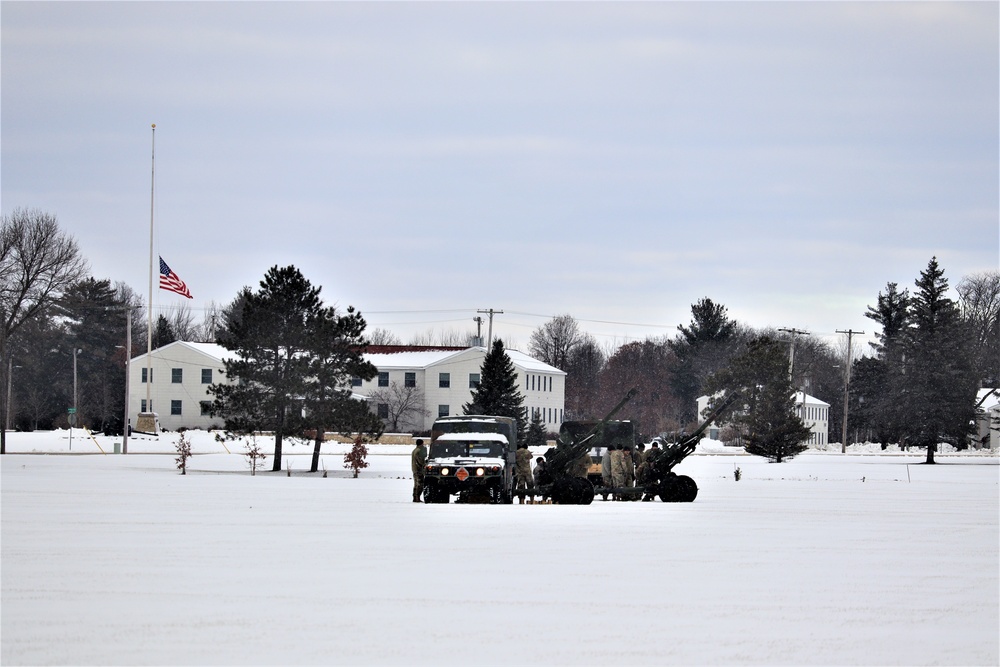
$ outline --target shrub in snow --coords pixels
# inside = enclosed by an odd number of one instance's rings
[[[175,460],[182,475],[186,474],[186,461],[191,455],[191,445],[190,441],[184,433],[181,433],[176,445],[178,456]]]
[[[362,438],[358,437],[355,441],[351,451],[344,455],[344,467],[353,470],[353,477],[357,478],[360,470],[365,468],[371,465],[365,460],[369,451],[363,443]]]
[[[255,476],[256,468],[266,460],[266,456],[261,449],[255,438],[252,436],[245,441],[245,455],[251,471],[251,475]]]

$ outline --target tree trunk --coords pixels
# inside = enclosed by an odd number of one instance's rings
[[[272,469],[273,472],[278,472],[282,470],[282,433],[279,427],[275,434],[274,461]]]
[[[319,461],[321,446],[324,440],[324,431],[321,427],[317,427],[316,432],[316,437],[314,443],[314,449],[313,451],[310,472],[317,472],[318,470]]]
[[[927,449],[927,457],[925,463],[928,464],[935,464],[934,455],[936,448],[936,444],[928,444]]]

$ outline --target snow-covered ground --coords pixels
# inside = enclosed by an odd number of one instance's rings
[[[369,467],[355,480],[342,464],[347,445],[325,445],[322,459],[329,475],[308,474],[308,446],[285,447],[291,472],[250,474],[239,443],[216,443],[208,433],[191,433],[195,454],[184,477],[174,467],[176,434],[129,439],[129,456],[114,455],[114,438],[89,439],[76,431],[70,456],[69,451],[67,432],[8,434],[7,455],[0,457],[0,579],[0,663],[15,664],[575,664],[923,664],[996,665],[1000,659],[1000,472],[997,455],[938,455],[939,466],[921,465],[924,453],[850,454],[809,452],[781,465],[708,445],[678,468],[696,479],[702,491],[693,504],[601,502],[589,506],[413,504],[407,446],[372,446]]]

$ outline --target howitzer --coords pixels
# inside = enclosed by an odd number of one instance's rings
[[[636,394],[637,390],[633,388],[626,395],[606,416],[581,435],[576,435],[570,430],[562,428],[557,446],[549,449],[545,455],[545,467],[539,478],[539,485],[528,491],[517,491],[518,495],[540,495],[544,498],[551,498],[552,502],[558,504],[589,504],[593,501],[595,493],[593,484],[586,478],[586,470],[589,460],[588,453],[598,435],[612,419]],[[585,458],[581,474],[575,474],[574,468],[578,467]]]
[[[678,475],[672,472],[673,468],[694,452],[709,426],[715,421],[742,395],[738,392],[732,392],[721,401],[698,427],[695,431],[689,434],[683,433],[661,437],[663,448],[661,454],[647,460],[643,478],[636,488],[646,501],[658,496],[663,502],[692,502],[698,494],[698,487],[693,479],[685,475]]]

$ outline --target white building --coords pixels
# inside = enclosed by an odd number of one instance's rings
[[[379,389],[388,388],[394,383],[402,387],[414,387],[422,390],[426,415],[413,417],[405,427],[407,431],[427,431],[437,417],[463,415],[463,406],[470,402],[473,392],[479,383],[481,369],[487,350],[483,347],[371,346],[365,358],[377,367],[380,374],[370,381],[355,380],[354,391],[368,397]],[[564,418],[565,392],[565,372],[515,350],[505,350],[517,373],[519,386],[529,418],[537,409],[548,432],[557,432]],[[377,400],[372,409],[384,413],[386,406],[379,407]]]
[[[811,444],[823,445],[828,444],[829,422],[829,404],[803,392],[795,392],[795,401],[797,414],[812,431],[806,443]],[[712,439],[718,439],[720,431],[724,424],[714,423],[709,427],[706,436]],[[697,399],[698,414],[702,415],[708,406],[709,396],[705,395]]]
[[[209,408],[213,398],[207,391],[209,384],[225,382],[223,361],[235,355],[218,344],[193,343],[178,341],[152,351],[149,366],[150,377],[147,378],[147,353],[131,359],[129,370],[129,422],[135,428],[139,412],[156,412],[161,427],[168,430],[182,428],[222,428],[223,419],[210,417]]]
[[[972,446],[977,449],[983,448],[994,449],[1000,448],[1000,431],[996,430],[1000,423],[1000,390],[987,388],[978,390],[977,402],[982,413],[976,418],[976,433]]]
[[[223,362],[235,355],[220,345],[205,343],[174,342],[151,352],[151,383],[147,383],[147,354],[133,358],[130,365],[129,412],[130,423],[135,427],[139,412],[156,412],[161,428],[169,430],[181,428],[223,428],[223,419],[209,415],[212,397],[207,391],[209,384],[226,382]],[[439,416],[461,415],[478,383],[486,349],[481,347],[372,346],[364,357],[378,368],[379,374],[371,381],[354,380],[352,388],[358,398],[368,397],[377,390],[395,383],[402,387],[412,386],[421,390],[427,414],[413,419],[405,425],[405,431],[426,431]],[[514,350],[506,350],[517,373],[519,386],[529,417],[537,409],[548,432],[558,431],[564,415],[566,373]],[[377,412],[382,408],[374,402],[371,408]]]

